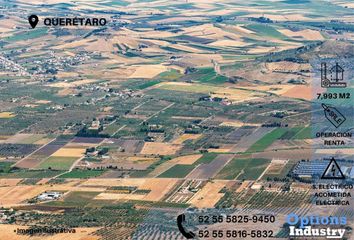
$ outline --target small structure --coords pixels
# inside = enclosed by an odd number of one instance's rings
[[[59,199],[62,195],[62,193],[58,192],[45,192],[41,194],[36,198],[40,201],[44,201],[53,200]]]
[[[94,120],[89,128],[89,130],[99,131],[101,126],[100,123],[100,121],[98,120]]]

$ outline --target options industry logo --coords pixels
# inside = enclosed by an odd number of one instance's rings
[[[325,216],[299,216],[294,213],[292,213],[287,216],[287,222],[289,225],[289,237],[324,237],[328,239],[343,239],[346,230],[343,228],[337,228],[347,224],[347,217]]]

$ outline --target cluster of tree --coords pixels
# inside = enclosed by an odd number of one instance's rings
[[[253,17],[249,18],[249,20],[258,22],[263,23],[273,23],[273,21],[269,18],[262,16],[261,17],[255,18]]]
[[[260,125],[263,127],[272,127],[270,128],[277,127],[282,127],[282,126],[284,127],[288,127],[288,124],[284,124],[284,126],[281,124],[283,123],[278,122],[274,122],[272,123],[267,123]]]
[[[103,138],[108,138],[111,136],[108,134],[103,134],[99,132],[103,130],[102,129],[96,130],[91,130],[86,126],[85,125],[82,129],[77,132],[76,136],[78,137],[82,137]]]

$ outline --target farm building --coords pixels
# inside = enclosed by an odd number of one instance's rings
[[[62,193],[58,192],[45,192],[41,194],[36,198],[40,201],[54,200],[59,199],[62,195]]]

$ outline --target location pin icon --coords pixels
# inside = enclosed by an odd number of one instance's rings
[[[39,19],[37,15],[32,15],[30,16],[29,16],[28,20],[30,24],[33,29],[35,28],[39,21]]]

